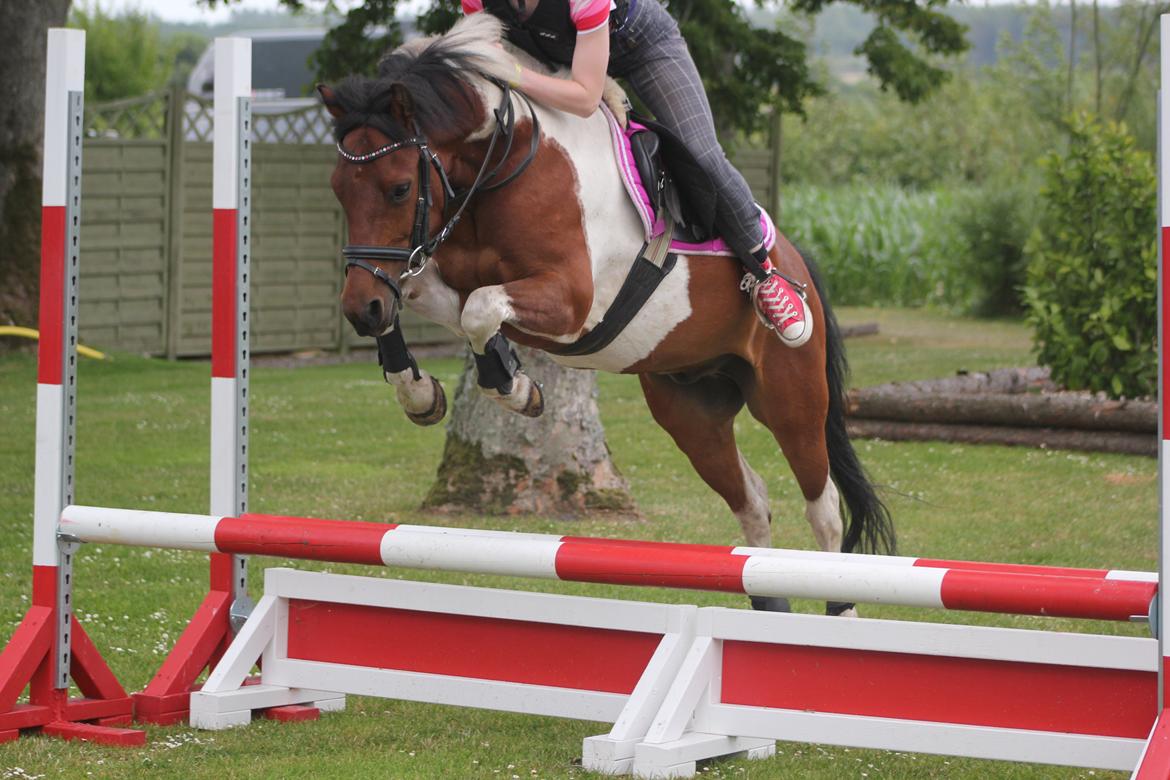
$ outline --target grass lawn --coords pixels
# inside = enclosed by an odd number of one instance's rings
[[[650,419],[633,377],[601,376],[601,407],[613,456],[632,486],[643,519],[597,518],[572,522],[548,517],[441,517],[416,511],[438,464],[445,432],[410,425],[372,364],[292,367],[256,367],[252,373],[251,508],[260,512],[725,544],[739,542],[737,523]],[[34,737],[0,747],[0,778],[40,777],[309,777],[590,777],[572,764],[583,737],[608,730],[597,724],[353,697],[346,711],[310,724],[257,723],[247,729],[210,733],[182,727],[150,728],[147,748],[127,751]],[[963,559],[1150,570],[1156,566],[1157,462],[1145,458],[945,444],[861,441],[856,446],[893,512],[903,554]],[[202,362],[171,363],[118,354],[113,361],[81,363],[76,489],[79,503],[193,512],[207,511],[209,366]],[[91,546],[78,555],[76,611],[129,691],[143,687],[206,590],[207,560],[194,553]],[[1018,323],[968,321],[928,312],[846,309],[839,314],[845,323],[879,320],[882,333],[848,342],[857,386],[1030,363],[1028,334]],[[28,605],[33,475],[35,367],[32,355],[0,357],[0,470],[0,639],[9,635]],[[793,778],[959,777],[1028,778],[1109,777],[1112,773],[780,743],[777,758],[763,762],[713,762],[704,773],[716,777]],[[767,432],[744,415],[737,425],[742,450],[770,487],[778,546],[814,548],[795,481]],[[707,605],[746,606],[746,598],[717,594],[581,585],[297,562],[299,568]],[[1144,627],[870,607],[869,616],[1143,635]],[[423,361],[453,392],[459,360]],[[262,582],[262,567],[283,561],[253,558],[253,583]],[[797,611],[819,612],[823,605],[797,601]]]

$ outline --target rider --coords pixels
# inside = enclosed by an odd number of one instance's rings
[[[657,0],[531,0],[461,0],[465,14],[487,11],[505,22],[511,42],[542,61],[571,66],[570,79],[550,77],[517,65],[513,84],[543,104],[587,118],[599,107],[607,74],[625,78],[639,99],[652,111],[658,121],[682,141],[710,177],[717,191],[716,228],[747,269],[743,284],[764,324],[776,331],[784,344],[797,348],[809,340],[813,324],[802,294],[772,268],[763,241],[759,210],[742,175],[728,161],[716,137],[712,114],[699,74],[674,19]]]

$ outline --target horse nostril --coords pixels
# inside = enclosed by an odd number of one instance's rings
[[[372,330],[377,331],[381,328],[383,317],[383,306],[380,298],[373,298],[367,305],[365,315],[366,322]]]

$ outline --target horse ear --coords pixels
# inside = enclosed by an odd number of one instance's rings
[[[341,117],[345,113],[340,104],[333,89],[322,83],[316,84],[316,90],[325,108],[335,119]]]
[[[406,86],[400,82],[395,82],[389,87],[391,112],[408,128],[412,126],[414,116],[414,105],[412,96]]]

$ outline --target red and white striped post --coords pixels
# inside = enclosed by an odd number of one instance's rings
[[[213,171],[213,289],[211,419],[210,509],[212,515],[247,512],[248,479],[248,440],[249,306],[251,171],[251,40],[246,38],[223,38],[216,40]],[[247,599],[246,559],[219,555],[212,559],[212,588],[232,591],[233,602]]]
[[[144,733],[117,727],[129,723],[132,703],[73,614],[73,555],[77,543],[58,542],[57,527],[60,511],[73,501],[76,400],[80,213],[85,41],[84,31],[53,28],[48,33],[43,156],[42,221],[35,477],[32,605],[0,657],[0,742],[18,737],[19,729],[36,728],[55,736],[124,745],[144,744]],[[74,679],[85,698],[69,699],[70,678]],[[17,706],[16,701],[27,683],[30,703]]]
[[[1170,177],[1170,59],[1170,15],[1162,15],[1160,22],[1160,83],[1158,95],[1158,145],[1157,164],[1159,229],[1158,278],[1159,438],[1159,582],[1166,583],[1170,559],[1170,449],[1170,419],[1167,412],[1166,394],[1170,389],[1170,365],[1167,360],[1166,343],[1170,336],[1170,327],[1165,310],[1169,281],[1166,264],[1166,254],[1170,241],[1170,194],[1166,190]],[[1160,594],[1154,618],[1159,646],[1159,714],[1134,777],[1143,780],[1170,778],[1170,680],[1167,676],[1167,665],[1170,660],[1170,647],[1165,638],[1166,627],[1170,625],[1170,602]]]
[[[213,260],[210,507],[212,514],[233,514],[247,511],[248,373],[249,296],[251,145],[251,40],[246,38],[219,38],[215,39],[213,159]],[[189,695],[199,674],[218,660],[233,638],[231,616],[234,608],[242,617],[248,608],[246,559],[237,555],[212,553],[209,592],[162,667],[143,692],[135,695],[137,719],[157,723],[171,723],[186,719],[189,708]]]

